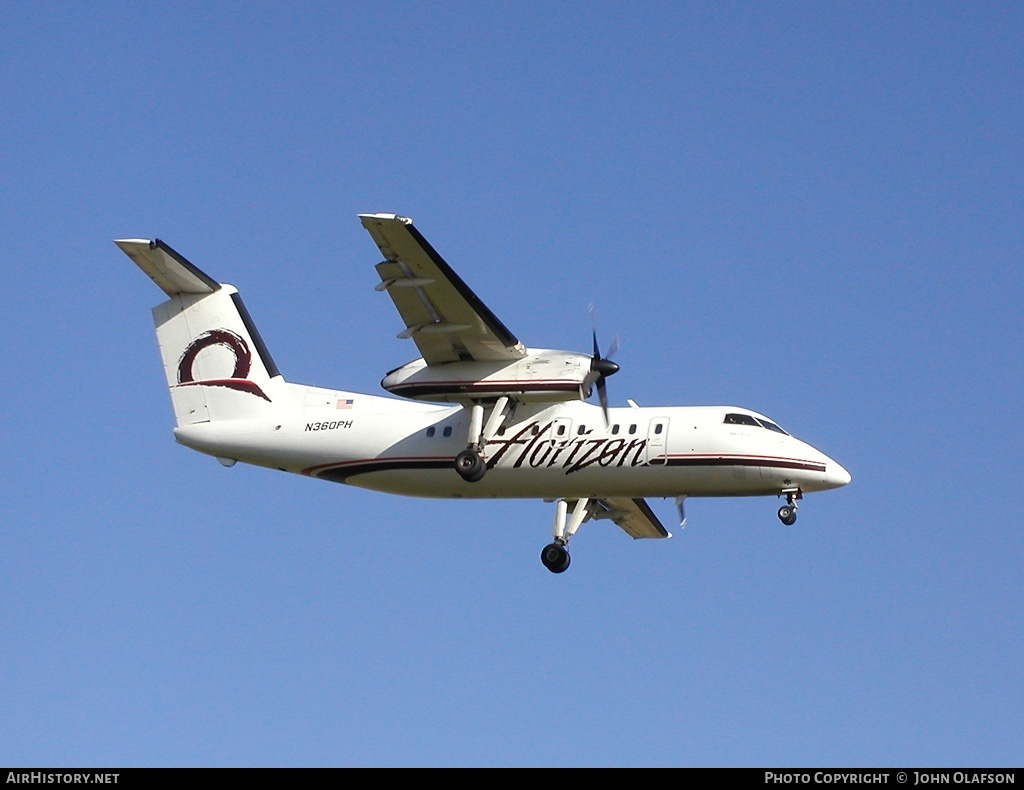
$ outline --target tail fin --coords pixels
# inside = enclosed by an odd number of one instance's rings
[[[273,414],[288,398],[287,386],[270,356],[235,288],[215,281],[161,241],[129,239],[114,242],[171,298],[153,309],[157,336],[178,427],[219,420],[256,418]]]

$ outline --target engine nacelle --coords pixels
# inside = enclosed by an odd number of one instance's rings
[[[582,399],[590,395],[591,356],[585,354],[542,349],[528,349],[526,356],[519,360],[492,362],[458,361],[428,367],[422,357],[388,373],[381,383],[383,388],[396,395],[425,401],[466,402],[509,396],[521,401],[568,401]]]

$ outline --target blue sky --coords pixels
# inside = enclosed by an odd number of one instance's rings
[[[298,3],[8,3],[0,4],[0,130],[5,368],[0,549],[0,763],[19,765],[665,765],[1020,766],[1024,752],[1022,474],[1024,12],[1018,3]],[[238,465],[230,470],[176,445],[149,311],[163,296],[109,241],[121,237],[161,237],[216,278],[236,284],[288,380],[376,393],[382,373],[416,356],[388,299],[373,290],[378,252],[354,215],[379,211],[406,214],[518,337],[531,346],[587,350],[593,302],[603,337],[620,336],[622,371],[608,383],[613,404],[738,404],[766,413],[846,466],[855,479],[846,489],[807,497],[794,528],[779,525],[775,499],[691,500],[688,527],[669,541],[633,542],[610,524],[587,524],[574,539],[572,570],[554,577],[537,560],[550,535],[552,505],[530,501],[454,502],[398,498]],[[668,523],[672,502],[651,502]]]

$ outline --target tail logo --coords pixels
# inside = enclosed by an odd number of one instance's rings
[[[203,333],[190,343],[180,358],[177,377],[179,386],[220,386],[258,396],[270,402],[270,398],[264,393],[258,385],[247,378],[251,369],[252,355],[247,343],[242,337],[226,329],[215,329]],[[233,369],[228,377],[196,380],[194,372],[195,361],[202,351],[213,346],[222,346],[229,350],[234,357]]]

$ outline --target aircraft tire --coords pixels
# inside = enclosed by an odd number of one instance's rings
[[[796,521],[797,517],[795,509],[788,505],[784,505],[778,509],[778,516],[782,523],[788,526],[793,525]]]
[[[459,475],[465,480],[470,483],[477,482],[483,478],[486,472],[486,464],[477,452],[467,448],[459,453],[455,459],[455,468]]]
[[[562,546],[556,543],[552,543],[544,547],[541,553],[541,561],[548,570],[556,574],[561,573],[568,569],[571,562],[571,558],[567,550]]]

